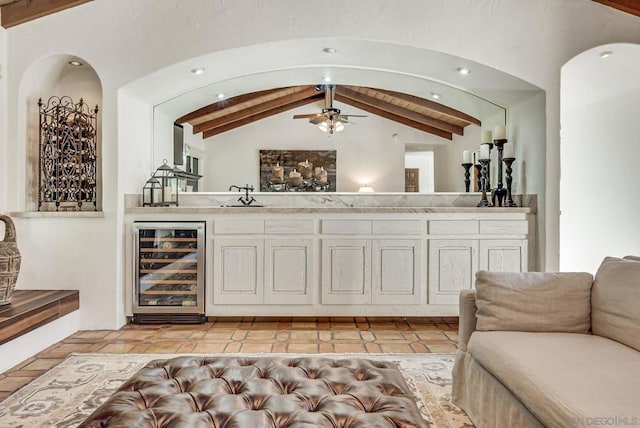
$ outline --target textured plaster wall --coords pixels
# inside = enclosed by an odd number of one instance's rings
[[[266,42],[326,37],[383,41],[448,53],[493,67],[532,83],[547,92],[544,102],[546,125],[543,144],[545,172],[531,175],[530,186],[545,187],[546,244],[543,268],[554,270],[558,265],[560,153],[560,67],[572,57],[591,47],[617,41],[640,42],[640,27],[636,18],[586,0],[461,0],[407,0],[400,3],[379,0],[325,1],[327,10],[340,10],[328,18],[325,13],[314,13],[317,2],[294,0],[267,2],[258,0],[214,1],[98,0],[7,30],[6,93],[0,92],[0,106],[5,114],[0,164],[4,180],[0,211],[26,209],[22,193],[25,186],[24,157],[26,141],[20,139],[18,108],[23,101],[18,94],[25,71],[38,60],[56,52],[80,56],[92,64],[102,83],[103,199],[104,219],[23,219],[18,226],[24,258],[38,264],[38,271],[20,279],[20,288],[40,288],[45,283],[56,287],[85,289],[92,293],[92,301],[81,302],[83,328],[113,328],[122,325],[124,268],[123,192],[138,191],[148,174],[151,118],[148,105],[136,95],[117,91],[133,81],[170,65],[208,53]],[[217,64],[219,71],[265,64],[269,55],[287,55],[295,61],[297,52],[271,52],[266,50]],[[76,253],[92,254],[78,267]],[[46,258],[34,245],[50,249]],[[385,62],[372,51],[363,55]],[[149,91],[161,83],[150,78]],[[128,120],[136,113],[142,121]]]

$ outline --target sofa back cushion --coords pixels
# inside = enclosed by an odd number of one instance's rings
[[[592,330],[594,334],[612,339],[640,351],[640,261],[632,257],[623,259],[608,257],[602,263],[596,274],[592,295]]]
[[[588,273],[549,273],[535,272],[515,273],[478,271],[476,280],[477,330],[484,331],[570,332],[575,333],[588,333],[590,326],[590,294],[594,276]]]

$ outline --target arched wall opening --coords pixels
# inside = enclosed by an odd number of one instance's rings
[[[50,97],[55,96],[59,97],[68,96],[77,104],[81,98],[92,110],[97,104],[99,108],[97,126],[97,169],[96,173],[97,181],[97,210],[102,210],[102,168],[101,164],[102,140],[102,123],[100,109],[102,105],[102,88],[100,79],[92,66],[85,60],[72,55],[63,54],[49,56],[38,60],[27,69],[21,81],[19,91],[19,98],[21,102],[19,106],[18,119],[20,124],[18,138],[23,155],[24,192],[18,193],[18,198],[23,198],[20,204],[27,211],[38,211],[38,199],[39,125],[39,111],[38,102],[40,98],[46,104]]]
[[[640,140],[637,124],[640,107],[640,45],[619,43],[605,45],[590,49],[573,58],[563,66],[561,73],[561,129],[560,232],[560,268],[564,271],[580,271],[595,272],[605,256],[640,255],[640,224],[637,219],[640,211],[640,198],[638,194],[638,161],[640,157]]]

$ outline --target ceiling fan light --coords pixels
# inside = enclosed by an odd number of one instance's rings
[[[338,121],[336,121],[334,127],[335,128],[335,132],[339,132],[343,130],[345,126],[344,125],[342,122]]]
[[[318,127],[319,129],[324,132],[328,132],[329,128],[327,123],[328,122],[324,121],[320,123],[319,122]]]

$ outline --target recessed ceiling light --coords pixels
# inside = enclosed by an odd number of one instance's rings
[[[431,98],[436,99],[440,99],[441,97],[441,95],[437,93],[432,92],[431,95],[430,93]]]
[[[331,82],[331,78],[330,76],[326,76],[323,78],[324,82],[328,83]]]
[[[71,60],[73,61],[70,61],[67,63],[73,66],[83,66],[83,63],[79,61],[75,60]]]
[[[604,51],[599,54],[600,58],[605,59],[611,56],[614,53],[611,51]]]
[[[331,53],[332,54],[337,52],[337,49],[330,47],[325,47],[324,49],[323,47],[323,52],[327,53]]]
[[[215,96],[219,99],[221,99],[225,98],[225,94],[223,93],[219,93]]]
[[[460,74],[465,75],[467,75],[471,73],[470,69],[469,69],[465,67],[458,67],[457,70]]]
[[[191,73],[198,75],[203,73],[205,70],[206,69],[202,67],[198,67],[191,70]]]

